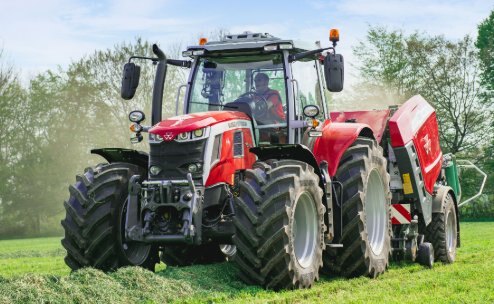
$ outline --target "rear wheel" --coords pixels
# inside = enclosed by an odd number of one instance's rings
[[[376,277],[385,271],[389,264],[391,233],[389,176],[386,170],[386,160],[382,154],[382,148],[372,139],[359,137],[355,142],[344,154],[341,159],[336,175],[336,180],[342,183],[343,188],[342,215],[342,235],[335,237],[335,243],[343,244],[342,248],[329,247],[324,255],[325,267],[327,271],[350,277],[365,275],[372,277]]]
[[[236,214],[234,221],[236,232],[233,238],[237,251],[233,259],[240,270],[240,276],[246,283],[257,284],[270,289],[309,288],[319,277],[319,269],[322,265],[322,251],[324,247],[323,235],[325,231],[324,216],[325,209],[322,203],[322,197],[323,193],[319,186],[319,179],[312,167],[305,163],[293,160],[275,160],[255,163],[253,169],[245,171],[245,179],[241,181],[239,195],[235,200]]]
[[[427,226],[425,234],[425,240],[433,244],[434,250],[434,256],[436,260],[446,263],[452,263],[456,260],[457,237],[457,217],[453,197],[449,194],[447,194],[442,203],[443,213],[433,213],[431,223]]]
[[[75,185],[69,187],[70,197],[64,204],[66,211],[66,217],[61,223],[65,231],[65,236],[61,243],[67,251],[65,262],[73,271],[83,267],[92,267],[107,271],[130,265],[140,266],[152,270],[158,261],[158,254],[155,246],[137,242],[126,242],[124,236],[125,219],[127,210],[128,183],[131,176],[137,174],[145,174],[139,167],[125,163],[116,163],[97,166],[94,170],[90,168],[85,171],[84,175],[77,176]]]

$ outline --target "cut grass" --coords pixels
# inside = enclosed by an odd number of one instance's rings
[[[489,303],[494,302],[494,241],[494,222],[474,223],[461,223],[462,235],[462,247],[458,249],[457,261],[451,265],[436,264],[432,270],[411,263],[393,264],[385,274],[376,279],[363,278],[347,279],[336,277],[323,276],[312,289],[280,292],[267,291],[255,286],[247,286],[237,279],[237,269],[230,263],[178,268],[173,267],[165,268],[162,263],[155,274],[135,267],[124,268],[109,274],[93,269],[85,269],[71,274],[63,262],[63,252],[58,238],[0,241],[0,303],[19,303],[36,302],[67,303],[71,302],[82,303],[133,303],[137,302],[152,303],[178,302],[197,303],[229,302],[242,303],[326,303],[331,302],[410,303],[415,302],[430,303],[450,303],[465,302]]]

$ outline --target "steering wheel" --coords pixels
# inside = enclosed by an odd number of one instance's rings
[[[247,100],[250,102],[253,114],[256,120],[262,119],[266,119],[268,115],[268,104],[266,98],[260,94],[257,93],[253,91],[249,91],[240,95],[235,101]]]
[[[266,98],[262,97],[264,96],[257,95],[255,96],[259,98],[258,99],[254,101],[254,105],[253,114],[255,115],[256,119],[264,119],[268,117],[268,106]]]

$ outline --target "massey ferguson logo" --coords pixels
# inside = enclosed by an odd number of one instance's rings
[[[431,139],[430,141],[429,137],[427,133],[422,139],[423,145],[424,148],[426,153],[429,154],[430,154],[431,150]]]
[[[166,141],[171,141],[173,138],[173,133],[171,132],[167,132],[163,135],[163,139]]]

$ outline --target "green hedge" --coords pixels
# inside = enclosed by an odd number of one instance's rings
[[[471,220],[494,219],[494,195],[481,195],[480,197],[470,202],[466,205],[460,207],[460,219]]]

